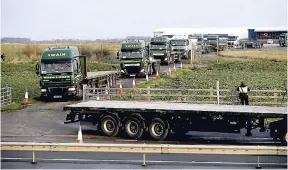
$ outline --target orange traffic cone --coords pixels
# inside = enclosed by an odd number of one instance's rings
[[[135,79],[134,77],[132,84],[132,88],[135,88]]]
[[[29,103],[27,88],[26,90],[24,99],[24,103],[27,104],[28,104],[28,101]]]
[[[83,143],[82,134],[82,130],[80,125],[78,132],[77,144],[78,143]]]
[[[105,100],[110,100],[110,95],[109,97],[107,86],[106,87],[105,92],[106,96],[105,94]]]
[[[181,71],[183,69],[183,65],[181,61],[180,69],[181,67]]]
[[[176,66],[174,62],[174,71],[176,71]]]
[[[168,73],[171,74],[171,70],[169,65],[169,68]]]
[[[146,81],[149,81],[149,78],[147,73],[146,76]]]
[[[118,94],[123,94],[122,85],[120,81],[119,89],[120,88],[118,92]]]
[[[156,78],[160,78],[159,73],[158,75],[158,70],[156,73]]]

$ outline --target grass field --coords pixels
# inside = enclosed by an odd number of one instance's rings
[[[224,57],[241,58],[259,59],[273,60],[282,61],[287,60],[287,49],[285,48],[281,49],[261,50],[246,50],[228,51],[224,51],[220,52],[220,55]]]
[[[287,87],[287,65],[286,61],[277,62],[273,61],[263,60],[259,60],[231,61],[221,60],[218,62],[211,63],[208,67],[204,68],[200,68],[186,69],[183,71],[178,71],[174,73],[170,76],[164,76],[160,79],[156,79],[149,82],[144,82],[136,85],[136,87],[143,88],[148,86],[152,88],[181,89],[210,89],[210,87],[216,88],[216,82],[219,80],[220,89],[227,89],[235,92],[237,86],[243,81],[253,90],[270,90],[277,89],[284,90],[285,87]],[[235,96],[230,98],[230,100],[237,100],[235,93],[228,92],[226,93],[223,92],[221,95],[230,95]],[[253,102],[267,102],[271,101],[271,99],[258,99]],[[272,96],[274,93],[262,93],[260,94]],[[202,91],[196,94],[203,95]],[[207,97],[207,102],[209,99]]]
[[[27,88],[29,96],[29,103],[33,103],[36,101],[33,99],[40,96],[40,82],[39,78],[35,73],[35,67],[36,63],[34,62],[16,63],[5,63],[5,62],[1,64],[1,87],[7,85],[11,87],[12,87],[12,100],[14,103],[13,105],[2,107],[1,108],[2,111],[12,110],[16,110],[25,107],[23,104],[24,97],[26,88]],[[103,63],[93,62],[89,62],[88,65],[88,71],[92,71],[96,70],[103,71],[110,70],[114,70],[118,69],[118,65]]]
[[[40,59],[42,53],[46,48],[56,46],[55,44],[1,44],[1,52],[6,54],[6,62],[15,63],[36,61]],[[120,44],[118,43],[103,43],[101,46],[101,43],[96,43],[92,44],[60,44],[57,46],[78,46],[80,50],[80,54],[87,55],[88,59],[92,60],[93,61],[117,61],[115,55],[116,57],[116,52],[120,50]],[[102,45],[102,49],[101,51],[101,47]]]

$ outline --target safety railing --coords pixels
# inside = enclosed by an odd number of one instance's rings
[[[142,165],[146,166],[146,154],[182,154],[215,155],[253,155],[258,157],[257,167],[260,167],[260,161],[259,163],[260,156],[265,156],[269,155],[278,156],[287,156],[287,147],[277,146],[242,146],[205,145],[180,145],[158,144],[101,144],[67,143],[36,143],[14,142],[1,142],[1,151],[27,151],[32,152],[32,163],[36,163],[36,152],[78,152],[111,153],[128,153],[143,154],[143,163]]]
[[[215,89],[212,87],[208,89],[173,89],[147,88],[90,88],[84,87],[83,92],[83,100],[123,100],[146,101],[166,101],[183,102],[199,104],[234,104],[238,105],[241,104],[240,100],[238,96],[238,92],[234,89]],[[249,93],[249,105],[258,105],[281,106],[287,106],[287,95],[285,91],[276,89],[271,90],[251,90]]]

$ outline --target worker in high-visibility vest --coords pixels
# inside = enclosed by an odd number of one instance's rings
[[[244,105],[249,105],[248,95],[248,91],[250,91],[249,87],[244,84],[246,83],[242,82],[241,82],[239,87],[237,87],[237,91],[239,91],[239,97],[241,101],[242,106],[243,105],[246,104]]]

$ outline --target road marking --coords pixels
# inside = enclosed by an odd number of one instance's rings
[[[259,163],[255,162],[214,162],[198,161],[200,162],[194,161],[158,161],[146,160],[147,163],[168,163],[177,164],[175,163],[182,164],[213,164],[240,165],[256,165]],[[110,162],[129,163],[141,163],[144,161],[140,160],[104,160],[80,159],[60,159],[54,158],[46,159],[38,158],[37,161],[61,161],[78,162]],[[1,158],[1,160],[7,161],[11,160],[17,161],[21,161],[25,160],[29,161],[33,158]],[[266,162],[265,162],[261,162],[260,165],[274,165],[287,166],[287,164],[285,163]]]
[[[135,142],[139,140],[130,140],[120,139],[116,139],[115,141],[128,142]]]
[[[50,138],[36,138],[36,140],[52,140],[56,141],[56,139]]]

